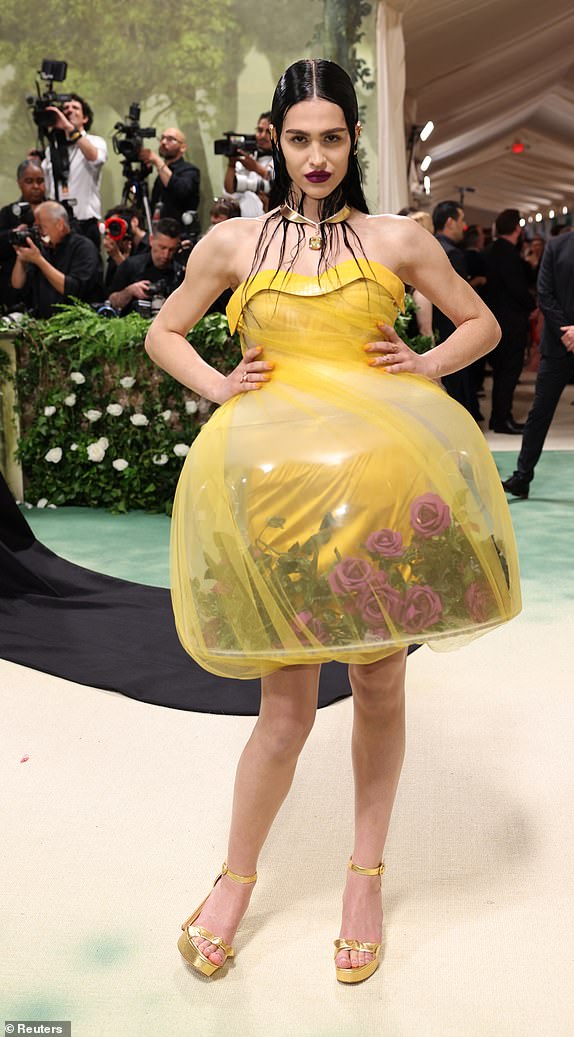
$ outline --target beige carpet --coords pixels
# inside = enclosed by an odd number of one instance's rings
[[[534,626],[525,617],[458,652],[439,656],[424,648],[410,660],[408,674],[408,753],[386,857],[386,945],[383,966],[369,982],[354,989],[335,983],[330,943],[339,930],[339,897],[351,841],[350,700],[320,711],[289,798],[264,851],[252,910],[236,941],[237,958],[226,974],[209,982],[193,974],[181,961],[175,945],[180,922],[206,893],[223,857],[234,766],[253,721],[161,709],[0,662],[3,710],[0,790],[3,802],[2,915],[0,946],[3,1019],[71,1019],[73,1037],[212,1037],[343,1037],[571,1037],[574,1030],[573,799],[571,612],[559,622]]]

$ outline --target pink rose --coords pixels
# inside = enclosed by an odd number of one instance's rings
[[[439,495],[428,493],[418,497],[412,502],[410,512],[410,519],[412,527],[416,533],[423,537],[428,538],[441,534],[451,525],[451,510]]]
[[[427,628],[434,625],[439,620],[442,613],[442,602],[440,596],[428,585],[409,587],[406,593],[402,611],[401,620],[403,626],[408,633],[418,633]]]
[[[366,541],[366,549],[373,554],[379,554],[384,557],[391,558],[399,557],[403,551],[402,536],[400,532],[389,529],[383,529],[370,534]]]
[[[328,579],[331,589],[335,594],[342,595],[355,594],[368,584],[375,575],[375,571],[369,562],[360,558],[346,557],[341,560],[328,575]]]
[[[299,638],[304,644],[308,644],[308,640],[304,627],[319,641],[324,644],[328,642],[329,638],[329,633],[323,621],[313,616],[309,610],[300,611],[296,616],[296,622],[292,624],[292,628]]]
[[[479,583],[475,581],[469,585],[465,593],[464,598],[465,604],[473,621],[480,623],[485,622],[490,616],[494,601],[491,589],[485,583]]]
[[[364,588],[357,599],[357,607],[363,620],[371,630],[387,630],[387,617],[394,621],[400,618],[402,602],[400,593],[389,584],[384,573],[377,573],[368,586]]]

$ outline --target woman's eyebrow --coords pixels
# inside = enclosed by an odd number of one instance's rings
[[[345,127],[338,127],[321,131],[322,135],[332,134],[338,132],[343,132],[347,129],[346,125]],[[292,134],[307,135],[312,131],[293,129],[287,129],[285,134]]]

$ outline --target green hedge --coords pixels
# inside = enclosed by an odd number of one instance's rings
[[[18,358],[17,383],[22,431],[19,454],[24,469],[26,500],[31,503],[103,507],[119,513],[134,509],[171,512],[176,483],[188,448],[215,406],[158,370],[144,351],[144,341],[149,322],[135,313],[120,319],[100,318],[88,305],[79,303],[59,307],[52,319],[41,321],[25,317],[15,333]],[[222,373],[229,373],[241,359],[238,336],[230,337],[226,317],[217,313],[202,318],[189,336],[198,352]],[[407,315],[398,317],[397,330],[419,353],[430,347],[430,339],[406,339],[406,330],[415,305],[407,296]]]

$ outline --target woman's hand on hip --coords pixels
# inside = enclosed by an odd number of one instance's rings
[[[410,373],[426,375],[425,366],[422,356],[413,351],[397,334],[391,326],[383,323],[378,323],[377,327],[384,333],[385,339],[381,341],[375,341],[367,344],[364,349],[369,355],[368,365],[373,366],[379,366],[384,368],[390,373]]]
[[[235,369],[227,377],[228,399],[240,394],[261,389],[265,382],[270,380],[269,372],[273,370],[275,364],[261,359],[262,347],[257,346],[247,349],[242,359]]]

